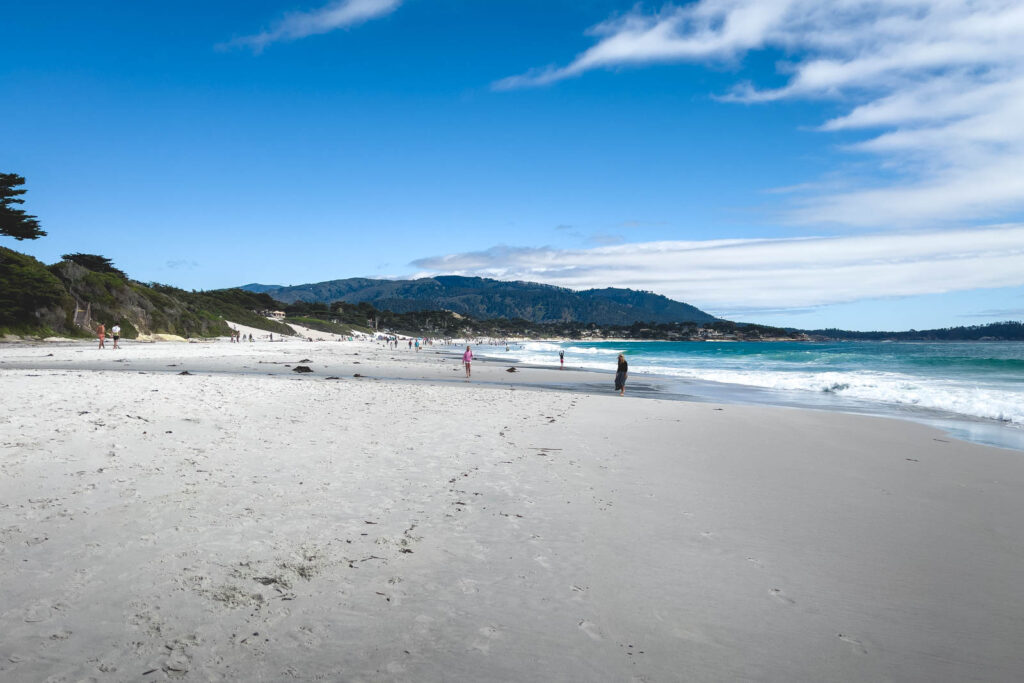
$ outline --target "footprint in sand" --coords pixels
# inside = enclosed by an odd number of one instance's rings
[[[578,628],[594,641],[599,641],[603,640],[603,636],[598,626],[592,622],[585,620],[578,621]]]
[[[770,592],[772,597],[784,604],[791,605],[795,605],[796,601],[786,595],[784,592],[777,588],[772,588]]]
[[[840,633],[836,636],[841,640],[850,644],[854,650],[862,654],[867,654],[868,652],[861,641],[851,636]]]
[[[25,610],[23,621],[27,623],[36,623],[48,620],[53,615],[53,609],[51,605],[44,603],[36,603]]]
[[[495,640],[499,639],[502,635],[500,630],[493,626],[489,625],[478,629],[478,633],[483,637],[475,639],[472,644],[472,648],[485,654],[489,654],[491,643]]]
[[[80,568],[74,571],[73,576],[64,585],[64,590],[65,596],[73,601],[82,595],[86,588],[93,574],[92,570]]]
[[[546,569],[551,569],[550,561],[544,556],[539,555],[533,558],[537,563]]]
[[[303,625],[291,634],[292,639],[296,641],[301,646],[311,650],[315,650],[321,646],[323,641],[316,627]]]
[[[161,668],[169,678],[181,678],[187,675],[191,667],[191,657],[186,650],[186,644],[177,640],[170,643],[165,644],[165,648],[170,652]]]
[[[138,627],[149,636],[161,636],[163,629],[163,624],[160,618],[150,611],[145,604],[134,601],[128,605],[133,610],[138,610],[135,614],[127,618],[127,622]]]

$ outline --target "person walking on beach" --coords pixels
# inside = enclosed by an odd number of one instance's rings
[[[113,339],[113,349],[119,349],[119,340],[121,332],[121,327],[115,323],[111,330],[112,335]]]
[[[105,349],[105,337],[106,331],[104,323],[100,323],[97,328],[98,344],[98,349]]]
[[[466,378],[469,379],[471,374],[471,363],[473,356],[470,346],[467,345],[466,349],[463,355],[463,362],[465,366]]]
[[[618,354],[618,364],[614,382],[614,388],[620,392],[620,396],[624,395],[625,384],[628,374],[628,364],[623,354]]]
[[[559,352],[560,364],[560,369],[564,369],[564,350],[560,350]]]

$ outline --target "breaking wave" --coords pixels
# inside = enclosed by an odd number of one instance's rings
[[[615,356],[624,350],[633,372],[791,392],[815,392],[891,406],[911,406],[1024,425],[1024,362],[1016,358],[969,358],[948,356],[949,348],[936,349],[934,358],[914,356],[894,359],[888,344],[885,359],[874,347],[845,345],[841,347],[787,345],[775,351],[765,345],[720,345],[720,349],[700,344],[680,347],[662,342],[582,345],[578,343],[527,342],[511,352],[519,361],[539,365],[558,366],[558,350],[565,350],[566,364],[576,368],[615,372]],[[922,354],[922,348],[913,348],[907,353]],[[962,353],[980,353],[973,347]],[[1020,352],[1011,348],[1011,355]]]

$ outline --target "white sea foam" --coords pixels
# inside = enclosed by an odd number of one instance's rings
[[[620,349],[603,348],[593,347],[584,347],[570,346],[565,348],[566,354],[583,355],[610,356],[617,356],[618,354],[624,352]]]
[[[522,345],[524,349],[530,352],[542,352],[547,351],[556,353],[563,348],[560,344],[551,342],[527,342]]]
[[[557,343],[545,342],[527,342],[522,345],[522,349],[519,353],[521,358],[524,353],[542,360],[550,360],[552,353],[557,360],[557,355],[560,350],[565,351],[566,355],[607,356],[616,356],[624,350],[605,347],[570,346],[563,346]]]
[[[874,371],[814,372],[803,370],[725,369],[720,366],[721,359],[705,358],[690,358],[691,365],[685,367],[645,363],[641,357],[630,362],[631,372],[641,374],[645,373],[784,391],[826,393],[846,398],[896,406],[902,405],[945,411],[966,416],[990,419],[1024,425],[1024,392],[1013,386],[1002,386]],[[566,347],[548,343],[528,343],[514,355],[524,362],[537,365],[558,366],[558,349],[565,349],[567,364],[574,367],[611,372],[615,371],[614,358],[620,351],[612,348]]]
[[[930,380],[895,374],[871,372],[826,372],[820,373],[711,370],[695,370],[649,366],[637,368],[642,371],[717,382],[791,391],[825,392],[848,398],[898,405],[909,405],[945,411],[970,416],[1024,424],[1024,393],[945,380]]]

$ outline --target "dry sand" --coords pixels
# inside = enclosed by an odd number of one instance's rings
[[[369,343],[130,344],[117,354],[85,343],[0,348],[0,681],[142,680],[539,681],[1015,681],[1024,677],[1024,464],[1021,453],[961,443],[925,426],[895,420],[781,408],[717,405],[531,389],[515,383],[592,383],[594,374],[473,365],[474,382],[464,382],[460,364],[428,352],[390,351]]]

